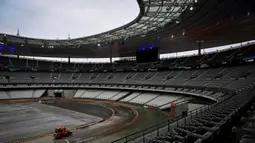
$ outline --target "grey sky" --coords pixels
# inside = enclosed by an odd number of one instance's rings
[[[40,38],[58,39],[67,39],[69,31],[71,34],[71,38],[86,36],[99,33],[116,28],[125,24],[135,19],[139,12],[139,8],[136,0],[0,0],[0,33],[16,34],[18,27],[20,31],[20,35],[24,36]]]

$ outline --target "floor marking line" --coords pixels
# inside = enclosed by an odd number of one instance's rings
[[[66,139],[65,141],[68,143],[70,142]]]

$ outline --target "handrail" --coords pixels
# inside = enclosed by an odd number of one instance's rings
[[[221,103],[227,99],[235,94],[236,93],[232,93],[232,95],[225,98],[219,102],[215,103],[211,105],[205,105],[196,109],[192,110],[188,112],[188,116],[184,117],[181,115],[178,116],[172,119],[169,119],[160,123],[154,125],[147,128],[143,129],[139,131],[126,136],[111,142],[112,143],[127,143],[141,137],[144,142],[146,137],[145,137],[148,133],[145,134],[145,131],[150,131],[150,133],[156,131],[157,131],[157,135],[159,135],[159,130],[162,128],[168,127],[168,132],[170,129],[170,124],[177,122],[177,127],[178,125],[178,121],[184,118],[186,124],[186,120],[189,116],[192,120],[192,117],[194,117],[198,116],[199,113],[202,113],[206,111],[210,108],[220,103]],[[135,135],[139,135],[140,136],[135,136]],[[167,124],[167,125],[164,124],[168,123]],[[165,126],[162,126],[163,125]],[[157,128],[154,128],[155,127]],[[152,129],[154,130],[151,130]]]
[[[152,132],[157,130],[157,135],[160,129],[159,127],[163,128],[163,127],[167,127],[165,125],[167,123],[168,128],[172,123],[177,122],[181,119],[183,119],[183,116],[181,115],[178,116],[172,119],[169,119],[160,123],[153,125],[147,128],[143,129],[139,131],[126,136],[111,142],[112,143],[120,143],[120,141],[123,141],[123,143],[128,143],[128,142],[136,139],[140,137],[142,137],[144,141],[144,139],[146,134],[144,133],[147,131],[148,131]],[[198,112],[202,112],[208,109],[209,109],[209,107],[213,106],[217,103],[214,104],[210,106],[206,105],[203,106],[188,112],[188,116],[193,116],[193,115],[197,116],[198,114]],[[143,135],[141,136],[134,136],[136,135]],[[155,130],[150,130],[153,129],[154,127],[154,129]],[[185,119],[187,117],[186,115]],[[161,127],[163,125],[165,126]],[[155,129],[154,126],[155,127],[156,127]]]
[[[181,100],[182,101],[186,99],[186,97],[183,97],[179,98],[175,100],[164,104],[157,107],[161,107],[167,105],[168,105],[172,102],[176,103],[177,101]],[[178,103],[179,103],[179,102],[178,101]]]
[[[95,83],[97,82],[91,83],[85,83],[87,82],[81,83],[72,83],[64,82],[54,83],[50,82],[46,83],[37,83],[33,81],[29,82],[25,82],[15,83],[14,82],[8,83],[0,83],[0,85],[19,85],[17,84],[24,85],[29,85],[27,84],[34,85],[40,84],[45,85],[90,85],[88,86],[96,85],[100,85],[121,86],[135,86],[133,87],[141,86],[141,88],[146,87],[144,86],[153,87],[161,87],[162,89],[170,87],[175,88],[191,88],[207,90],[220,91],[230,91],[232,90],[222,88],[208,87],[204,87],[188,85],[183,86],[179,85],[159,85],[155,83],[156,84],[145,84],[141,85],[121,83]]]

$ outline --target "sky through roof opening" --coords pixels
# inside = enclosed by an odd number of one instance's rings
[[[75,38],[87,36],[100,33],[105,32],[124,25],[134,20],[138,15],[140,10],[138,4],[136,0],[0,0],[0,32],[3,33],[15,35],[17,34],[17,30],[18,28],[21,36],[37,38],[54,39],[67,39],[69,34],[71,38]]]

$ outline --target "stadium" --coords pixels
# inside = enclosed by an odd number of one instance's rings
[[[130,22],[114,29],[92,35],[73,38],[61,39],[40,38],[28,36],[23,36],[18,29],[17,34],[12,34],[0,31],[0,142],[7,143],[123,143],[213,143],[217,142],[238,143],[255,143],[255,129],[253,125],[255,114],[255,68],[254,64],[255,52],[255,0],[138,0],[134,3],[139,7],[139,14]],[[55,139],[57,135],[61,139]]]

